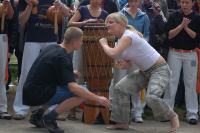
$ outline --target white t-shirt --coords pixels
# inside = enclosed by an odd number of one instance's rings
[[[123,33],[122,37],[126,36],[131,38],[132,40],[132,42],[130,46],[125,49],[122,53],[122,58],[126,60],[129,60],[134,63],[143,71],[147,70],[148,69],[155,64],[158,59],[159,59],[160,55],[146,40],[141,37],[136,33],[132,31],[128,30],[125,30],[124,35]]]

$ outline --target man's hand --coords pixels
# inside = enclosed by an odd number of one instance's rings
[[[10,0],[3,0],[3,6],[6,7],[11,7],[11,5]]]
[[[55,0],[55,2],[53,3],[55,7],[55,9],[57,9],[61,10],[64,16],[71,16],[72,14],[72,9],[71,11],[69,7],[68,7],[59,0]],[[57,12],[59,11],[57,10],[56,10]]]
[[[99,104],[103,106],[108,107],[110,106],[110,102],[106,97],[100,96],[99,97],[99,101],[98,99]]]
[[[81,77],[81,73],[77,70],[74,70],[74,75],[76,79],[80,78]]]

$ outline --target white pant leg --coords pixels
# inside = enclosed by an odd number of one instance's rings
[[[29,107],[22,104],[22,91],[24,83],[26,79],[28,73],[33,63],[38,56],[40,52],[41,49],[46,46],[50,44],[56,44],[51,42],[49,43],[39,43],[29,42],[25,42],[23,57],[22,62],[21,74],[19,82],[17,89],[13,106],[14,110],[16,114],[27,115],[28,113]]]
[[[180,74],[182,66],[182,57],[181,53],[176,52],[171,50],[169,50],[168,57],[168,64],[172,72],[171,76],[170,77],[169,83],[169,87],[165,92],[164,99],[167,103],[172,109],[174,108],[175,98],[177,91],[178,84],[179,82]]]
[[[144,89],[146,88],[136,88],[136,92],[135,93],[133,92],[131,96],[132,105],[133,105],[131,110],[132,112],[133,118],[140,117],[142,117],[143,111],[144,113],[144,108],[146,104],[146,102],[141,100],[141,91],[139,90]],[[134,66],[126,73],[132,73],[130,72],[135,71],[139,68],[135,66]]]
[[[142,91],[138,91],[135,93],[133,93],[132,97],[132,101],[133,107],[132,108],[133,118],[142,117],[143,111],[144,113],[144,108],[146,104],[146,102],[141,100],[141,94],[140,96],[141,92]]]
[[[7,102],[6,87],[5,88],[6,83],[5,79],[6,71],[7,60],[8,48],[7,35],[5,34],[0,34],[0,112],[7,112]]]
[[[188,120],[194,118],[194,119],[198,119],[198,114],[197,116],[198,108],[198,100],[196,90],[197,72],[198,67],[198,63],[197,56],[196,52],[192,52],[194,53],[183,53],[183,59],[184,57],[183,66],[183,76],[185,88],[185,98],[186,104],[187,114],[186,116]]]
[[[84,80],[83,64],[83,54],[82,56],[83,52],[81,47],[80,49],[79,49],[75,51],[74,50],[73,57],[73,66],[74,70],[78,70],[81,74],[81,76],[77,81],[78,84],[83,84]]]

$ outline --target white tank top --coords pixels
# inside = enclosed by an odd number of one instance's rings
[[[134,32],[129,30],[125,30],[124,35],[123,33],[122,37],[126,36],[131,38],[132,40],[132,42],[130,46],[125,49],[122,53],[122,58],[126,60],[129,60],[134,63],[143,71],[147,70],[148,69],[154,65],[158,59],[159,59],[160,55],[145,39],[141,38],[138,34]]]

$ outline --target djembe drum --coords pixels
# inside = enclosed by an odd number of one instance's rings
[[[89,90],[94,93],[98,95],[107,97],[108,99],[109,93],[109,89],[108,91],[109,86],[112,76],[112,68],[113,60],[106,55],[103,50],[99,43],[99,39],[103,37],[107,37],[110,46],[114,48],[114,36],[112,36],[107,33],[107,29],[105,25],[102,23],[93,23],[83,27],[84,36],[83,37],[83,61],[84,79],[86,82]],[[84,105],[84,122],[90,124],[94,123],[98,115],[102,115],[105,124],[109,124],[109,109],[99,105],[99,104],[94,102],[86,101]]]

